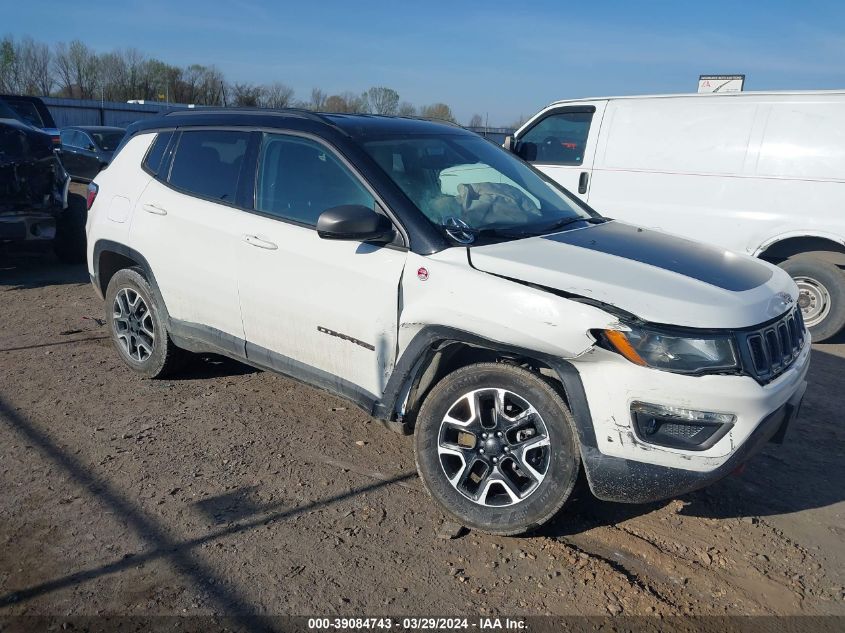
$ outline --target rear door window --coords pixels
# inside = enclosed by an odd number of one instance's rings
[[[566,110],[545,116],[519,138],[522,148],[519,152],[530,162],[545,164],[580,165],[583,163],[585,150],[594,111],[580,111]]]
[[[215,201],[234,204],[237,192],[240,170],[248,145],[249,133],[242,131],[215,130],[182,131],[174,156],[168,181],[173,186],[186,192]]]

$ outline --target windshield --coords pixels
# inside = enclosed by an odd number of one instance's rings
[[[470,242],[485,232],[520,236],[548,231],[579,219],[588,220],[593,217],[574,200],[544,180],[530,168],[506,151],[481,138],[464,135],[416,135],[363,142],[363,147],[430,221],[446,230],[447,234],[459,241]],[[467,229],[464,233],[448,230],[460,227]]]
[[[91,134],[98,147],[105,151],[113,151],[118,146],[124,135],[122,131],[120,132],[96,132]]]

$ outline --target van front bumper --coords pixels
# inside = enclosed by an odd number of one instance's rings
[[[763,386],[749,376],[686,376],[639,367],[608,351],[594,348],[590,353],[570,363],[562,362],[555,368],[563,381],[578,431],[583,465],[593,494],[603,500],[633,503],[645,503],[674,497],[706,486],[730,474],[769,441],[783,442],[787,429],[798,413],[806,388],[806,375],[809,367],[810,347],[807,343],[791,367],[775,380]],[[715,442],[693,450],[656,445],[641,438],[633,423],[631,407],[634,402],[648,402],[653,404],[734,415],[735,420],[730,429]]]

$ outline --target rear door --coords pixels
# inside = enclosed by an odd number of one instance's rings
[[[237,274],[242,217],[248,215],[235,204],[250,133],[243,130],[199,129],[181,132],[171,141],[161,165],[146,168],[158,174],[149,183],[140,198],[131,225],[131,246],[146,258],[155,276],[169,313],[180,327],[191,329],[231,351],[242,354],[244,337],[238,297]],[[160,153],[161,147],[154,142],[146,161]]]
[[[238,256],[240,296],[248,357],[263,365],[306,378],[330,390],[363,402],[380,396],[395,359],[400,280],[407,253],[403,246],[320,239],[315,228],[319,215],[328,208],[356,203],[379,210],[373,192],[342,157],[317,139],[292,134],[266,133],[261,138],[255,187],[255,212],[245,216],[240,228]]]
[[[81,133],[75,130],[65,129],[60,132],[61,144],[62,144],[61,161],[67,172],[75,178],[81,177],[80,156],[80,150],[79,145],[81,142]]]
[[[553,107],[543,111],[518,132],[516,139],[519,143],[517,147],[519,155],[586,202],[589,197],[589,190],[599,131],[606,103],[602,100]]]
[[[85,132],[78,132],[79,145],[78,154],[79,174],[82,178],[93,180],[99,172],[100,161],[97,152],[97,148],[93,140],[89,134]]]

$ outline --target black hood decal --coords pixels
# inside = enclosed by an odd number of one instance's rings
[[[757,263],[710,246],[659,232],[640,228],[615,221],[611,221],[584,229],[568,231],[546,236],[542,238],[616,256],[667,270],[731,291],[740,292],[752,289],[766,283],[772,276],[772,271],[764,265]]]

